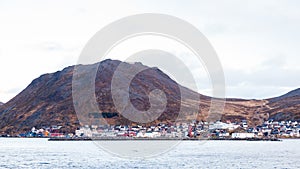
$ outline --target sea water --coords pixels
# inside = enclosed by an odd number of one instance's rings
[[[103,150],[92,141],[50,141],[40,138],[0,138],[0,168],[91,168],[120,168],[124,169],[129,168],[194,168],[255,168],[288,168],[295,169],[300,168],[300,140],[284,140],[280,142],[264,141],[183,141],[165,153],[149,158],[123,158]]]

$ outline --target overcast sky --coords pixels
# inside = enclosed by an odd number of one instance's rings
[[[126,16],[142,13],[159,13],[172,15],[185,20],[197,27],[210,41],[217,53],[223,66],[226,80],[226,97],[232,97],[261,99],[281,95],[300,86],[299,48],[300,40],[300,2],[289,0],[276,1],[270,0],[258,1],[178,1],[173,0],[167,1],[132,1],[73,1],[29,1],[0,0],[0,76],[1,80],[0,87],[0,101],[6,102],[20,92],[34,79],[45,73],[51,73],[76,63],[82,49],[88,40],[99,30],[104,26],[116,20]],[[198,91],[210,95],[209,88],[204,86]]]

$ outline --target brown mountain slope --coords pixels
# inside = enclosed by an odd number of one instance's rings
[[[272,118],[275,120],[284,120],[288,119],[291,120],[295,120],[299,121],[300,117],[300,89],[296,89],[281,96],[269,99],[267,104],[266,106],[270,109],[266,109],[264,112],[269,114],[270,116],[270,118]]]
[[[63,125],[66,132],[72,132],[80,125],[74,109],[72,95],[72,81],[74,66],[51,74],[45,74],[36,79],[25,89],[19,94],[0,108],[0,131],[12,134],[22,132],[29,129],[34,126],[39,127],[55,125]],[[179,88],[185,91],[188,99],[183,101],[184,104],[183,109],[190,113],[194,114],[194,110],[199,107],[200,96],[203,101],[204,108],[208,107],[210,98],[199,94],[181,86],[157,68],[149,68],[139,63],[131,64],[125,63],[125,70],[121,73],[121,78],[126,78],[129,71],[141,67],[145,69],[141,72],[131,81],[130,90],[130,100],[135,107],[139,110],[145,110],[149,109],[150,103],[147,95],[154,89],[160,89],[166,94],[167,102],[166,109],[154,123],[160,121],[166,121],[170,122],[175,121],[178,116],[180,109],[180,95]],[[99,64],[95,84],[95,92],[99,108],[101,112],[105,112],[107,117],[107,122],[111,124],[124,123],[130,122],[120,114],[116,116],[114,112],[118,112],[113,102],[110,90],[112,77],[115,70],[121,62],[114,60],[105,60]],[[80,65],[78,68],[83,70],[79,76],[79,83],[83,83],[97,64],[92,65]],[[85,104],[80,108],[86,113],[94,113],[89,111],[90,98],[87,98]],[[83,85],[81,93],[83,95],[91,90]]]
[[[224,110],[223,120],[228,119],[234,120],[244,118],[249,120],[250,124],[256,125],[261,124],[264,120],[271,119],[278,120],[276,121],[287,120],[300,121],[300,89],[296,89],[281,96],[273,98],[262,100],[251,100],[231,99],[227,99],[225,111]]]
[[[114,60],[105,60],[98,64],[90,65],[81,65],[76,68],[84,70],[78,76],[78,85],[85,84],[86,77],[98,66],[95,82],[95,94],[100,112],[105,117],[107,122],[111,124],[126,124],[131,122],[118,113],[111,96],[111,83],[113,74],[117,68],[121,63],[126,65],[121,73],[120,78],[126,79],[132,70],[143,68],[145,70],[137,74],[130,83],[129,94],[130,101],[136,109],[143,111],[150,109],[150,102],[148,96],[153,89],[159,89],[165,92],[167,102],[165,111],[153,123],[162,121],[167,122],[174,122],[178,117],[180,110],[186,113],[183,117],[187,119],[195,119],[195,113],[200,113],[196,120],[205,120],[208,114],[211,98],[197,93],[181,86],[157,68],[150,68],[138,63],[132,64],[124,63]],[[76,115],[73,103],[72,94],[72,82],[74,65],[57,72],[43,75],[36,79],[24,90],[11,100],[0,107],[0,132],[15,134],[28,130],[33,126],[38,127],[56,125],[60,125],[64,126],[64,131],[69,132],[73,132],[79,125],[79,121]],[[253,124],[258,124],[269,118],[300,120],[298,108],[300,96],[293,93],[278,98],[263,100],[227,99],[225,109],[221,118],[224,120],[239,121],[243,119],[247,119]],[[75,105],[81,104],[80,109],[86,117],[95,112],[90,112],[89,105],[91,105],[90,98],[84,98],[85,93],[91,92],[90,88],[82,85],[80,93],[81,93],[83,102],[81,103],[74,101]],[[181,102],[181,97],[179,90],[186,96]],[[180,108],[180,102],[184,105]],[[86,120],[80,122],[88,123]],[[200,105],[200,112],[197,112]],[[155,102],[160,100],[155,98]]]

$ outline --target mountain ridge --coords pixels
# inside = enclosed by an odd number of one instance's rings
[[[111,82],[113,74],[117,67],[121,64],[125,65],[121,78],[126,78],[128,75],[126,71],[137,69],[141,67],[146,69],[138,74],[132,79],[130,85],[130,101],[134,107],[142,111],[149,109],[150,104],[148,95],[153,90],[157,88],[165,92],[167,99],[167,103],[165,111],[152,123],[157,123],[160,121],[169,122],[174,122],[179,115],[181,102],[183,105],[183,109],[190,114],[185,116],[188,118],[196,117],[197,120],[205,120],[209,113],[211,97],[200,94],[181,86],[158,68],[151,68],[138,63],[131,64],[115,60],[104,60],[102,62],[90,65],[76,65],[82,68],[87,72],[81,72],[78,77],[84,82],[84,77],[89,74],[93,66],[98,66],[95,82],[95,94],[98,107],[101,112],[113,112],[105,115],[108,124],[116,124],[129,123],[131,122],[118,112],[114,104],[111,94]],[[0,132],[14,134],[27,131],[32,127],[39,127],[55,125],[63,125],[62,132],[72,132],[83,122],[77,118],[74,107],[72,95],[72,79],[75,66],[69,66],[60,71],[45,74],[33,80],[22,92],[0,107]],[[277,120],[300,120],[300,104],[299,88],[284,95],[275,98],[259,100],[236,99],[232,98],[226,99],[225,108],[223,114],[219,117],[223,121],[238,121],[244,119],[248,119],[251,125],[259,124],[266,119],[273,118]],[[180,89],[184,91],[188,96],[186,100],[181,101]],[[89,100],[87,98],[82,110],[88,110]],[[91,91],[83,88],[83,93]],[[195,117],[194,113],[199,113]]]
[[[269,100],[272,102],[284,99],[291,97],[300,97],[300,88],[296,88],[298,89],[295,89],[279,96],[277,97],[266,99]]]

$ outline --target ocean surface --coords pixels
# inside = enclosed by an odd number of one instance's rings
[[[131,168],[181,168],[179,169],[188,168],[252,168],[279,168],[277,169],[286,168],[295,169],[300,168],[300,140],[283,140],[282,142],[258,141],[183,141],[166,153],[149,158],[123,158],[105,151],[92,141],[47,141],[47,139],[10,138],[0,138],[0,168],[60,168],[120,168],[124,169]]]

